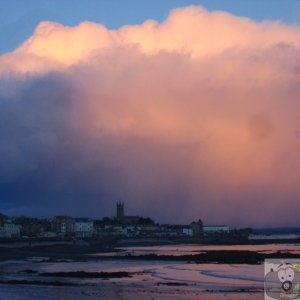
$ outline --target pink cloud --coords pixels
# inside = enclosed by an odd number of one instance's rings
[[[112,198],[125,197],[130,207],[156,216],[161,219],[166,218],[179,220],[183,222],[201,217],[208,223],[229,223],[233,225],[299,225],[297,211],[300,173],[299,138],[300,120],[298,114],[300,110],[299,67],[300,28],[277,22],[265,22],[259,23],[222,12],[209,12],[201,7],[188,7],[173,11],[163,23],[159,24],[151,19],[140,25],[125,26],[116,30],[110,30],[99,24],[85,22],[73,28],[49,22],[40,23],[31,38],[13,52],[0,57],[0,77],[35,81],[44,76],[62,76],[72,92],[54,103],[51,94],[43,94],[58,123],[63,120],[68,129],[78,137],[79,151],[85,150],[76,165],[76,171],[105,166],[110,170],[119,170],[115,176],[108,175],[109,181],[106,193]],[[97,177],[94,173],[90,178],[82,178],[82,182],[97,194]],[[72,175],[63,173],[57,183],[72,181]],[[26,92],[18,86],[21,97],[28,98]],[[24,168],[16,172],[29,172],[25,163]],[[29,90],[36,94],[36,85]],[[2,87],[3,94],[8,92],[6,87]],[[62,142],[64,146],[68,138],[68,134]],[[162,211],[167,206],[170,212]],[[9,96],[11,102],[16,96]],[[16,147],[15,140],[10,147]],[[23,120],[23,112],[18,116]]]

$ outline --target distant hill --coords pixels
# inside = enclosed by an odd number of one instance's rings
[[[267,228],[257,229],[253,229],[253,233],[256,234],[300,234],[300,227],[279,227],[275,228]]]

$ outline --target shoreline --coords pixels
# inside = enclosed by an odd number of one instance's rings
[[[99,238],[95,239],[93,238],[75,239],[71,238],[61,239],[41,239],[37,238],[21,239],[0,239],[0,248],[13,248],[36,247],[42,246],[65,245],[82,245],[81,242],[91,246],[112,247],[127,247],[152,246],[175,245],[189,244],[192,245],[221,246],[238,245],[255,245],[278,244],[300,244],[300,239],[259,239],[255,240],[243,239],[232,239],[212,237],[192,238],[151,238],[153,237],[145,238],[125,238],[107,237],[105,238]]]
[[[194,254],[170,255],[156,254],[152,253],[139,255],[128,253],[124,250],[112,247],[94,246],[62,245],[53,245],[51,246],[42,246],[15,248],[0,248],[0,261],[14,260],[37,259],[37,261],[46,262],[75,261],[109,260],[113,259],[122,260],[173,261],[181,261],[197,263],[201,264],[206,263],[231,264],[261,264],[265,259],[276,258],[300,258],[300,253],[297,254],[279,250],[270,253],[266,253],[257,251],[241,250],[202,250]]]

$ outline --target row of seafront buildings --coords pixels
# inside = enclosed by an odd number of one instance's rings
[[[91,237],[95,235],[95,230],[94,221],[88,218],[74,218],[67,216],[57,216],[52,219],[53,220],[24,217],[13,218],[9,218],[3,215],[0,215],[0,238],[27,238],[32,237],[39,238],[76,237],[80,238]]]
[[[129,222],[121,222],[115,219],[94,220],[86,219],[73,219],[69,217],[56,217],[53,222],[55,225],[55,232],[60,236],[73,236],[81,238],[92,237],[107,237],[111,236],[132,238],[145,237],[193,237],[215,233],[225,232],[229,232],[229,226],[203,226],[201,222],[194,222],[189,225],[158,224],[156,224],[149,219],[141,218],[133,219]]]
[[[199,237],[204,235],[229,233],[229,228],[227,225],[209,226],[203,225],[201,220],[192,223],[188,225],[170,224],[157,224],[149,218],[145,218],[138,216],[126,216],[124,213],[124,203],[117,203],[117,213],[115,218],[104,218],[100,220],[93,220],[89,218],[75,218],[68,216],[55,216],[52,220],[32,218],[23,217],[10,219],[0,214],[0,238],[18,238],[22,237],[53,238],[60,237],[58,238],[72,237],[77,238],[108,237],[110,236],[134,238],[143,237]]]

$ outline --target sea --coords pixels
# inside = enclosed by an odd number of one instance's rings
[[[173,245],[138,247],[124,247],[115,252],[103,253],[88,255],[86,261],[62,260],[51,261],[46,257],[29,257],[24,260],[12,260],[0,262],[0,300],[79,300],[114,299],[121,300],[162,299],[166,300],[187,299],[204,299],[208,300],[219,299],[235,299],[252,300],[264,299],[264,264],[255,265],[239,264],[199,264],[191,262],[181,261],[140,260],[126,259],[119,256],[151,254],[180,256],[181,255],[202,253],[209,250],[247,250],[268,253],[280,251],[282,252],[300,254],[300,244],[268,244],[266,245],[245,245],[223,246],[191,245]],[[93,272],[129,272],[130,277],[110,278],[72,278],[39,276],[43,273],[64,272],[78,272],[76,271]],[[110,257],[106,260],[105,255]]]

